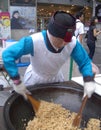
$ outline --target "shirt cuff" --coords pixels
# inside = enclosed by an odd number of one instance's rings
[[[84,82],[87,82],[94,81],[94,75],[93,77],[89,76],[85,77],[83,77]]]
[[[20,78],[20,76],[18,75],[14,77],[9,77],[13,80],[19,80]]]

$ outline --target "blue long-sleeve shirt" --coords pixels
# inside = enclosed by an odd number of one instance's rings
[[[33,42],[31,36],[27,36],[29,37],[25,37],[20,40],[20,41],[4,50],[3,55],[2,53],[2,57],[4,64],[4,66],[8,73],[11,77],[11,78],[16,77],[19,75],[17,66],[16,65],[16,60],[20,58],[21,56],[29,54],[33,56],[34,56],[34,49]],[[91,62],[86,51],[85,50],[78,41],[77,41],[76,45],[71,54],[71,55],[78,65],[79,67],[80,72],[82,73],[83,77],[90,76],[92,77],[93,75],[90,62]],[[53,51],[55,51],[50,48],[50,46],[47,46],[46,33],[46,31],[42,31],[42,35],[43,34],[46,45],[46,47],[49,49],[47,50]]]

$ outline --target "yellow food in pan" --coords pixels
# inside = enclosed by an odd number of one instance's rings
[[[41,103],[40,107],[33,120],[29,121],[27,126],[26,129],[27,130],[82,130],[79,128],[75,128],[72,126],[73,120],[75,117],[77,113],[73,112],[69,112],[71,111],[64,108],[59,104],[51,103],[43,101],[41,101]],[[99,119],[90,119],[88,123],[87,124],[87,128],[84,128],[84,130],[101,130],[100,123],[101,123]]]

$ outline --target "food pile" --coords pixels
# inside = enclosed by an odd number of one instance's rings
[[[41,101],[40,107],[33,120],[29,121],[27,126],[26,129],[27,130],[81,130],[80,128],[76,128],[75,126],[75,128],[72,126],[73,120],[75,117],[77,113],[71,112],[69,112],[71,111],[64,108],[59,104],[56,104],[44,101]],[[84,130],[101,130],[100,124],[101,122],[99,119],[92,119],[94,118],[90,119],[88,123],[87,124],[87,128],[84,128]]]

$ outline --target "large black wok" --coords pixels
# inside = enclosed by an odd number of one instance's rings
[[[82,89],[83,87],[72,81],[67,82],[59,83],[47,84],[35,85],[34,88],[31,86],[30,85],[29,89],[32,93],[34,98],[49,101],[53,101],[54,103],[58,103],[63,105],[63,107],[64,107],[71,110],[72,111],[78,112],[80,106],[82,101],[83,89]],[[34,119],[32,118],[36,115],[35,114],[33,111],[33,109],[29,101],[25,101],[22,96],[19,95],[15,93],[13,93],[6,102],[4,108],[4,113],[3,111],[5,123],[7,127],[8,130],[25,130],[25,126],[29,120]],[[84,126],[84,121],[86,121],[87,122],[89,118],[101,118],[101,97],[95,94],[87,101],[87,102],[86,106],[83,112],[83,120],[81,124],[81,128],[85,127]]]

